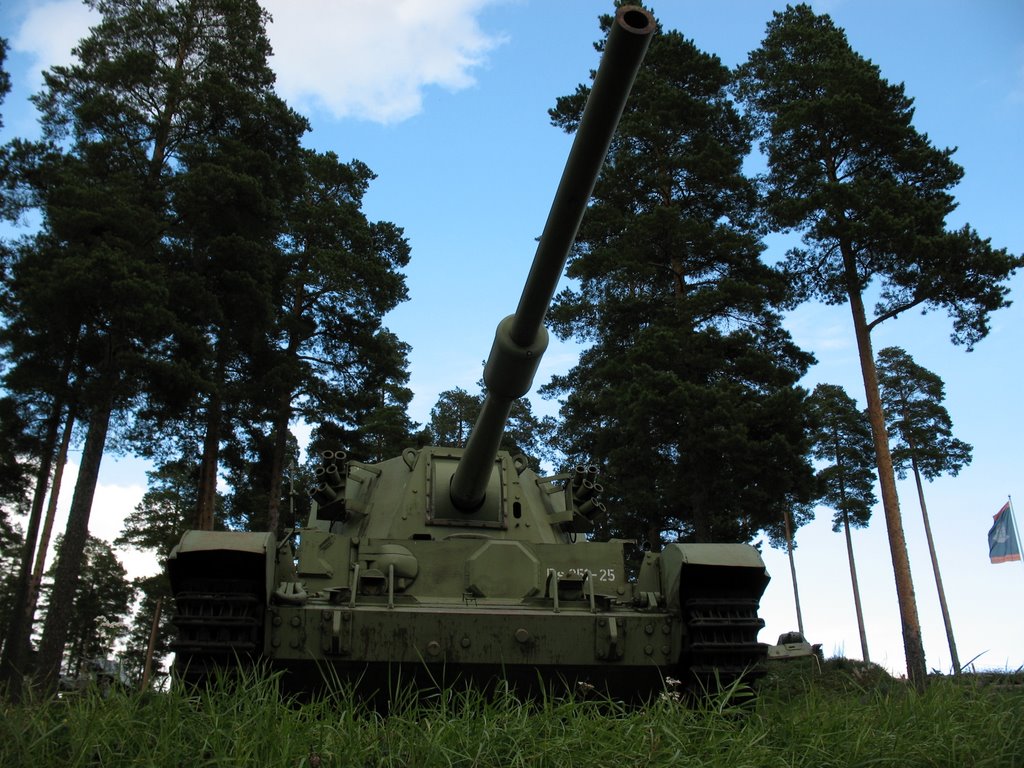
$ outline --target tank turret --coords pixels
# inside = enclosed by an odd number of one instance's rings
[[[588,541],[593,519],[602,509],[596,466],[544,477],[498,446],[513,402],[528,392],[548,340],[543,321],[655,24],[647,10],[629,6],[618,9],[590,96],[515,313],[499,323],[483,377],[488,394],[466,446],[409,448],[399,456],[373,465],[348,459],[341,450],[323,454],[308,523],[279,541],[272,533],[188,531],[167,560],[175,600],[175,675],[201,681],[217,666],[263,661],[282,671],[285,686],[301,691],[339,680],[355,683],[372,695],[403,681],[429,686],[467,680],[489,685],[499,679],[526,690],[541,685],[585,685],[628,698],[647,697],[671,677],[697,689],[757,671],[768,647],[758,642],[758,602],[769,578],[757,550],[744,544],[670,544],[660,553],[647,552],[635,574],[627,570],[624,541]]]

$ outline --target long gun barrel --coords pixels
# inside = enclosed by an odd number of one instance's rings
[[[617,11],[593,85],[538,246],[517,310],[499,323],[484,371],[484,383],[488,393],[452,480],[450,490],[452,505],[465,512],[473,512],[482,504],[499,445],[513,402],[529,392],[549,337],[543,323],[616,128],[656,25],[648,10],[633,6],[623,6]]]

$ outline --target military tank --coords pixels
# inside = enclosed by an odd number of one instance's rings
[[[186,680],[201,681],[219,666],[262,661],[281,672],[285,688],[303,692],[334,681],[351,682],[370,694],[390,690],[399,680],[427,688],[465,680],[486,686],[501,680],[520,690],[553,685],[597,690],[606,695],[634,699],[659,691],[670,678],[696,689],[757,672],[768,647],[758,642],[758,604],[769,577],[757,550],[742,544],[668,544],[661,552],[647,552],[632,577],[627,571],[626,542],[587,540],[603,508],[595,466],[544,477],[531,469],[525,458],[498,449],[513,401],[527,393],[548,340],[544,318],[656,22],[645,9],[623,6],[618,12],[516,312],[499,323],[484,372],[486,398],[466,446],[412,448],[377,465],[350,460],[340,451],[323,454],[308,524],[278,540],[273,533],[187,531],[167,563],[175,601],[174,674]]]

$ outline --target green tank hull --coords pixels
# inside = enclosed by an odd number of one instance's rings
[[[758,601],[769,579],[757,550],[744,544],[675,544],[645,556],[635,579],[627,576],[623,542],[593,542],[581,535],[589,525],[570,475],[540,477],[503,451],[493,464],[488,503],[469,516],[452,507],[446,489],[463,451],[427,447],[374,466],[348,462],[344,481],[333,488],[335,501],[316,508],[296,547],[265,533],[188,532],[170,557],[169,568],[177,606],[176,673],[184,678],[203,679],[214,667],[242,659],[263,659],[284,672],[283,682],[293,691],[311,690],[336,681],[356,683],[370,696],[400,681],[433,686],[468,681],[487,686],[504,681],[524,692],[545,684],[595,690],[623,698],[643,698],[662,688],[667,677],[695,689],[758,671],[767,648],[758,641]]]

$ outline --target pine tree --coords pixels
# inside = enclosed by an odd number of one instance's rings
[[[11,89],[11,84],[10,77],[5,68],[4,63],[6,59],[9,44],[6,38],[0,38],[0,106]],[[2,118],[0,118],[0,127],[3,126]]]
[[[203,109],[207,116],[200,132],[180,136],[173,157],[179,167],[171,179],[171,204],[177,217],[170,234],[181,268],[180,296],[187,300],[180,310],[190,321],[191,342],[197,346],[198,395],[195,416],[201,426],[203,444],[195,527],[212,530],[221,444],[230,437],[229,413],[244,399],[269,399],[268,387],[254,386],[260,375],[253,363],[273,332],[278,253],[277,242],[284,225],[285,207],[301,183],[299,138],[308,128],[306,120],[293,112],[273,91],[274,76],[268,65],[269,45],[265,30],[267,16],[255,2],[234,1],[182,9],[198,33],[189,43],[208,60],[188,78],[189,109]]]
[[[175,631],[171,621],[173,605],[170,583],[164,568],[168,554],[191,524],[195,513],[199,462],[194,454],[164,463],[148,473],[148,488],[141,501],[125,520],[121,533],[113,544],[118,547],[130,546],[153,554],[161,564],[160,573],[134,580],[133,586],[141,598],[126,632],[125,650],[121,657],[126,673],[135,681],[141,681],[155,612],[159,601],[161,611],[153,656],[157,662],[168,654]]]
[[[197,488],[198,461],[194,455],[163,463],[147,473],[148,481],[147,489],[140,502],[124,521],[121,533],[115,541],[117,547],[128,546],[151,552],[162,561],[189,527],[194,513]]]
[[[893,464],[900,478],[905,478],[909,467],[914,477],[951,658],[954,675],[959,675],[961,671],[951,620],[943,586],[922,483],[922,476],[931,481],[943,474],[957,475],[971,460],[972,446],[952,436],[952,421],[942,402],[944,398],[944,384],[938,376],[919,365],[900,347],[886,347],[878,353],[877,368],[882,405],[886,416],[888,432],[896,441],[892,451]]]
[[[411,348],[390,331],[381,329],[374,337],[365,355],[371,364],[367,366],[363,375],[363,385],[349,397],[349,410],[356,427],[348,442],[348,453],[359,461],[378,462],[397,456],[414,441],[413,435],[417,425],[408,417],[408,407],[414,394],[408,387],[408,355]]]
[[[77,337],[75,375],[87,435],[40,651],[41,675],[48,686],[54,683],[68,625],[71,596],[78,577],[94,489],[112,418],[139,405],[139,392],[147,381],[179,386],[191,378],[183,363],[201,367],[210,334],[195,329],[222,328],[209,322],[209,315],[189,316],[180,301],[196,295],[189,280],[216,256],[217,280],[229,273],[220,257],[237,258],[244,245],[232,240],[231,225],[248,226],[270,209],[267,202],[276,192],[278,159],[295,147],[303,126],[272,94],[273,76],[266,64],[269,48],[263,28],[266,16],[254,0],[89,0],[103,18],[76,47],[77,63],[45,72],[45,90],[36,98],[45,140],[53,147],[31,180],[38,191],[43,222],[36,251],[50,258],[17,264],[23,277],[33,276],[22,292],[23,306],[56,309]],[[203,180],[224,190],[219,231],[206,226],[193,205],[209,190]],[[184,237],[197,246],[194,252],[178,247]],[[182,263],[193,252],[201,264]],[[259,228],[253,239],[267,235]]]
[[[1,382],[7,394],[2,421],[4,428],[18,431],[4,433],[8,448],[14,452],[3,462],[5,490],[14,491],[14,484],[28,483],[28,473],[35,475],[20,562],[15,576],[12,603],[18,607],[5,624],[4,648],[0,666],[0,685],[5,684],[12,699],[20,697],[22,677],[28,669],[29,637],[41,572],[33,574],[33,563],[45,559],[49,536],[39,536],[49,530],[49,518],[44,526],[43,509],[49,491],[55,498],[64,459],[54,473],[55,452],[66,456],[66,440],[57,448],[62,424],[67,438],[74,422],[74,361],[80,326],[61,305],[54,305],[53,287],[44,283],[33,288],[35,278],[48,269],[48,262],[55,257],[46,238],[23,238],[20,242],[0,245],[0,310],[4,319],[0,331],[0,347],[5,365]],[[0,179],[4,184],[0,197],[0,215],[15,221],[30,209],[46,206],[46,186],[57,178],[55,171],[61,165],[59,152],[42,144],[15,140],[0,149]],[[0,101],[10,88],[9,78],[0,66]],[[6,41],[0,41],[0,65],[6,52]],[[35,298],[26,298],[25,292],[36,292]]]
[[[84,670],[87,662],[93,659],[103,659],[112,654],[116,640],[125,634],[131,605],[136,591],[127,578],[126,571],[116,556],[110,544],[89,535],[82,563],[82,573],[74,591],[68,640],[63,657],[63,668],[68,676],[75,677]],[[50,580],[44,584],[43,599],[44,610],[49,611],[53,587],[54,568],[47,575]],[[58,547],[64,542],[58,540]]]
[[[452,447],[464,447],[483,407],[484,397],[483,381],[478,382],[480,391],[474,395],[459,387],[441,392],[431,410],[427,439],[434,445]],[[506,427],[499,444],[499,450],[507,451],[514,456],[522,454],[535,469],[544,453],[542,446],[543,431],[540,422],[533,413],[529,400],[522,398],[513,402]]]
[[[785,269],[803,298],[850,304],[862,372],[896,580],[909,679],[923,689],[927,673],[918,615],[869,334],[877,325],[914,307],[946,309],[953,319],[953,341],[971,346],[987,334],[989,313],[1006,305],[1006,280],[1024,261],[992,246],[968,226],[950,232],[944,220],[955,205],[950,190],[964,174],[948,149],[938,149],[912,126],[913,104],[901,85],[887,83],[876,66],[852,50],[844,34],[827,15],[818,15],[805,3],[774,14],[761,45],[738,70],[738,94],[756,122],[768,160],[766,214],[774,229],[802,231],[804,246],[789,252]],[[873,318],[868,316],[864,296],[877,291],[878,301]]]
[[[829,463],[819,470],[816,475],[822,502],[834,510],[833,531],[844,531],[863,658],[865,662],[870,661],[855,563],[851,529],[867,527],[872,509],[876,502],[874,491],[874,453],[870,426],[865,413],[858,409],[854,400],[839,386],[820,383],[810,395],[812,432],[815,459]]]
[[[563,398],[558,443],[570,462],[600,465],[612,518],[607,533],[636,539],[657,550],[664,540],[747,541],[764,528],[781,535],[784,511],[811,497],[812,483],[803,416],[805,392],[796,385],[812,358],[795,346],[781,326],[778,311],[786,286],[759,258],[762,248],[752,216],[757,196],[741,165],[750,148],[750,129],[728,99],[729,72],[716,57],[703,53],[676,31],[659,31],[652,41],[580,229],[566,273],[579,284],[559,294],[548,316],[557,336],[592,343],[573,370],[540,390]],[[560,98],[550,114],[554,124],[570,132],[578,125],[589,89],[581,84],[573,95]]]
[[[402,424],[411,394],[401,386],[407,379],[407,347],[383,327],[383,316],[408,297],[401,269],[409,261],[409,247],[401,229],[388,221],[371,222],[362,210],[363,198],[375,176],[366,165],[356,160],[343,164],[333,152],[321,153],[305,150],[301,156],[301,184],[287,203],[276,278],[274,333],[261,364],[265,372],[263,379],[273,398],[265,418],[270,422],[268,513],[269,530],[277,530],[290,421],[300,418],[319,427],[321,442],[363,454],[359,459],[371,459],[382,449],[381,436],[394,427],[386,415]],[[358,427],[365,426],[374,413],[381,419],[377,446],[357,449]]]
[[[24,547],[23,537],[17,525],[0,520],[0,579],[0,625],[7,627],[14,617],[16,608],[21,604],[16,600],[18,569],[21,553]],[[6,655],[6,646],[10,639],[5,635],[0,640]]]
[[[441,446],[464,446],[482,407],[482,401],[479,396],[471,395],[460,387],[441,392],[431,410],[429,426],[431,443]]]
[[[6,561],[14,546],[21,548],[17,563],[6,563],[3,579],[4,604],[0,624],[4,629],[0,642],[3,647],[0,656],[0,687],[7,688],[13,698],[20,698],[21,680],[27,667],[30,626],[35,604],[29,607],[32,565],[35,558],[43,505],[50,476],[53,442],[58,425],[54,419],[45,420],[43,426],[44,436],[37,435],[31,425],[34,404],[31,398],[18,399],[10,395],[0,399],[0,515],[0,536]],[[35,488],[28,511],[28,526],[24,535],[15,536],[9,514],[11,510],[23,511],[33,470],[35,474]]]
[[[124,650],[118,655],[122,668],[133,683],[140,684],[145,676],[145,667],[155,613],[159,610],[157,630],[153,646],[153,657],[148,681],[158,681],[160,677],[158,665],[171,653],[171,643],[175,635],[175,630],[171,622],[173,611],[173,599],[169,580],[164,572],[155,575],[134,580],[132,584],[133,589],[141,595],[138,605],[124,634]]]
[[[40,650],[40,669],[48,686],[54,685],[70,616],[71,602],[84,550],[93,495],[113,413],[128,407],[137,391],[138,373],[168,334],[168,316],[160,309],[167,296],[165,273],[154,256],[157,222],[142,183],[125,170],[124,159],[102,147],[92,153],[66,157],[47,187],[43,231],[35,239],[40,245],[14,266],[19,316],[37,319],[33,329],[42,336],[75,339],[76,407],[86,424],[86,436],[60,557],[57,562],[56,583]]]

